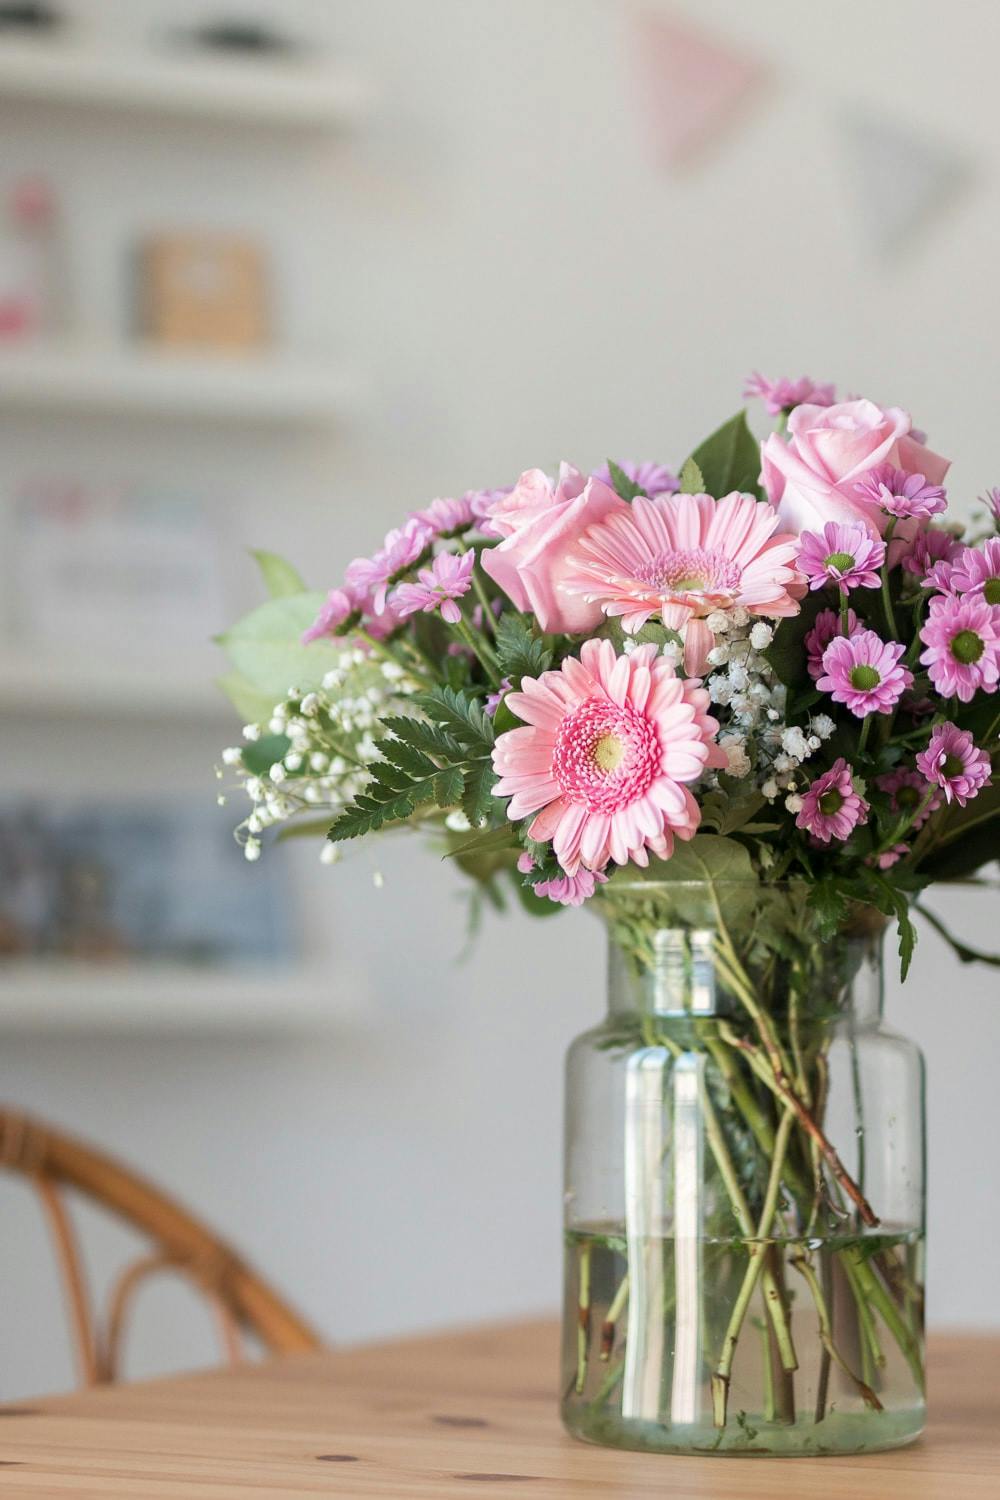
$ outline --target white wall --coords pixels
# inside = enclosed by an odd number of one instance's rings
[[[288,318],[303,338],[330,339],[371,376],[371,401],[354,429],[324,441],[203,435],[194,445],[137,430],[124,447],[135,461],[177,467],[231,502],[233,536],[288,552],[322,585],[413,503],[568,456],[585,466],[609,454],[675,459],[735,406],[745,372],[810,373],[909,407],[953,465],[953,494],[969,497],[1000,478],[995,411],[1000,134],[994,87],[1000,12],[986,0],[948,9],[926,0],[844,0],[836,8],[713,0],[686,9],[773,60],[773,83],[745,126],[697,169],[672,178],[655,168],[634,98],[629,7],[605,0],[348,0],[310,10],[375,77],[381,96],[371,124],[356,140],[303,147],[292,163],[265,140],[199,151],[198,133],[164,126],[154,143],[156,193],[133,162],[133,142],[111,123],[74,134],[31,111],[0,119],[10,160],[43,159],[69,181],[89,229],[82,272],[100,306],[103,249],[113,230],[159,199],[172,212],[189,203],[271,221],[291,260]],[[454,875],[402,838],[329,873],[304,860],[304,897],[329,925],[331,948],[370,966],[370,1022],[322,1042],[3,1039],[0,1092],[125,1154],[210,1216],[337,1340],[553,1306],[558,1282],[560,1057],[566,1041],[596,1015],[602,988],[599,930],[584,913],[553,926],[489,919],[471,958],[460,966],[461,892]],[[999,1231],[995,1071],[1000,1022],[995,974],[959,968],[930,933],[904,995],[892,984],[890,1017],[930,1054],[930,1313],[935,1323],[1000,1323],[993,1250]],[[941,223],[889,264],[870,259],[837,146],[836,110],[853,101],[881,107],[969,152],[976,178]],[[4,726],[4,759],[24,780],[59,765],[68,785],[98,766],[106,784],[167,775],[212,797],[213,734],[192,728],[179,752],[134,769],[125,737],[75,727],[59,742],[43,722]],[[0,1303],[1,1396],[67,1382],[55,1308],[42,1305],[45,1267],[28,1258],[35,1228],[22,1192],[4,1189],[5,1249],[24,1295]],[[145,1304],[135,1371],[211,1355],[199,1322],[166,1290]],[[979,893],[939,901],[969,937],[988,945],[995,932],[995,896]],[[68,451],[98,460],[106,434],[74,425]],[[22,426],[7,437],[24,463],[45,431]],[[114,1237],[87,1223],[103,1277]],[[219,155],[234,175],[219,197]],[[248,568],[234,561],[234,585],[248,589]],[[377,861],[387,877],[381,892],[369,880]]]

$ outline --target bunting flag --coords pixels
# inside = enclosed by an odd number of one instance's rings
[[[729,42],[723,41],[682,18],[665,13],[644,13],[636,18],[636,45],[641,93],[651,142],[658,159],[670,168],[685,163],[732,122],[765,74],[762,65]]]
[[[969,180],[969,164],[963,156],[947,144],[930,139],[883,115],[857,110],[842,115],[840,125],[844,153],[852,180],[863,232],[871,248],[882,257],[903,249],[941,216],[943,207]]]

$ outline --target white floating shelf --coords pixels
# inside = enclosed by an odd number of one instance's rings
[[[368,91],[362,80],[348,69],[329,63],[291,58],[250,60],[193,50],[144,54],[89,50],[56,42],[0,42],[0,99],[27,100],[109,110],[125,110],[193,119],[304,128],[340,127],[358,118],[368,102]]]
[[[231,736],[238,733],[238,716],[214,681],[222,669],[219,658],[194,657],[186,667],[175,662],[166,670],[154,659],[116,666],[95,650],[85,658],[74,660],[73,655],[47,656],[44,651],[0,651],[0,708],[12,714],[58,715],[63,713],[136,717],[153,721],[162,718],[205,719],[223,726],[229,722]]]
[[[174,353],[143,347],[119,350],[43,347],[0,349],[0,410],[55,410],[188,419],[294,424],[327,422],[347,412],[353,390],[343,375],[325,365],[283,353],[228,357]]]
[[[0,963],[0,1033],[129,1034],[266,1034],[311,1033],[360,1023],[366,1008],[366,995],[358,974],[347,969],[324,970],[226,971],[140,963],[118,966],[35,960]]]

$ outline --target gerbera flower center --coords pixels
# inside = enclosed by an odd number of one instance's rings
[[[552,761],[553,773],[563,795],[595,812],[610,813],[635,801],[644,794],[657,773],[661,756],[659,742],[654,725],[629,704],[619,705],[606,698],[594,697],[586,701],[563,720],[556,734]]]
[[[739,566],[721,554],[701,548],[662,553],[636,567],[636,576],[640,581],[663,595],[681,595],[693,593],[719,595],[733,594],[738,590],[741,574]]]
[[[852,554],[842,551],[832,553],[825,557],[824,564],[825,568],[833,569],[840,573],[850,570],[855,565],[855,559]]]
[[[875,667],[869,664],[862,663],[854,666],[850,671],[849,678],[852,688],[862,692],[871,692],[881,683],[881,675]]]
[[[974,631],[970,629],[965,629],[958,632],[953,638],[950,644],[951,653],[956,661],[964,665],[970,665],[978,661],[982,655],[985,648],[983,639]]]
[[[995,577],[987,580],[984,587],[983,596],[986,603],[992,606],[1000,605],[1000,577]]]
[[[832,816],[839,812],[844,804],[844,795],[836,788],[831,788],[822,794],[818,800],[818,806],[821,813],[826,816]]]

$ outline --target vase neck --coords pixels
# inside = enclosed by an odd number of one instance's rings
[[[634,1014],[682,1018],[737,1016],[747,1012],[730,968],[721,954],[715,929],[680,926],[656,928],[645,934],[642,964],[609,933],[608,966],[608,1001],[611,1015]],[[802,966],[787,965],[776,955],[764,974],[751,974],[749,989],[754,1002],[777,1018],[787,1011],[789,995],[796,992],[803,1019],[834,1023],[846,1019],[859,1026],[875,1026],[881,1021],[883,1001],[882,935],[869,933],[863,936],[838,936],[816,950],[816,964],[803,974]]]

